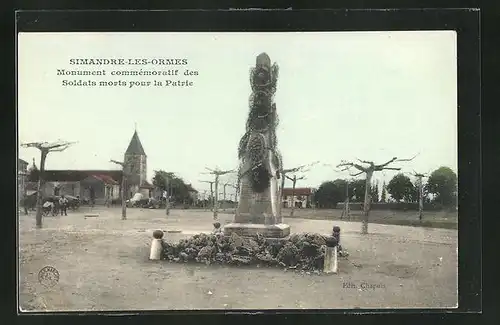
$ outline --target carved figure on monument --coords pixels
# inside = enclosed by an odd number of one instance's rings
[[[240,141],[238,150],[239,166],[238,174],[239,194],[239,202],[235,218],[235,224],[251,224],[272,226],[277,224],[281,219],[279,215],[279,195],[278,180],[281,176],[280,171],[282,167],[281,156],[277,148],[276,130],[278,123],[278,119],[274,97],[276,90],[278,74],[279,69],[276,63],[272,64],[270,58],[265,52],[257,56],[255,67],[250,69],[250,80],[252,92],[249,101],[249,112],[245,132]],[[290,226],[286,226],[287,231],[283,232],[276,228],[276,237],[282,237],[288,235]],[[232,228],[232,224],[225,227],[227,233]],[[266,232],[278,227],[264,228]]]

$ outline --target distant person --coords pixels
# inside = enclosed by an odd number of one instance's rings
[[[63,212],[66,217],[67,215],[67,211],[68,199],[63,195],[62,194],[59,200],[59,203],[60,215],[63,216]]]

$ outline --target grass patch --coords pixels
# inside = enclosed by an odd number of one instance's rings
[[[458,220],[453,218],[445,220],[443,219],[418,220],[413,219],[399,218],[393,216],[387,217],[369,216],[369,223],[379,224],[394,225],[408,226],[419,227],[436,228],[451,229],[458,229]],[[333,215],[305,214],[304,215],[284,216],[285,219],[290,218],[308,219],[315,220],[335,220],[344,221],[361,222],[363,217],[359,216],[352,216],[348,219],[344,218],[342,220],[339,216]]]

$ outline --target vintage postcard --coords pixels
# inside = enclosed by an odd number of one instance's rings
[[[458,306],[457,111],[457,34],[453,31],[401,31],[351,32],[20,32],[17,39],[18,99],[18,173],[19,307],[22,312],[63,311],[300,309],[453,308]]]

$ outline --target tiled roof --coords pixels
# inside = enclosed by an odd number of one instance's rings
[[[117,182],[121,182],[122,178],[122,170],[46,170],[44,174],[44,179],[47,181],[72,182],[80,181],[90,176],[95,175],[104,175],[109,177]]]
[[[118,182],[116,181],[111,177],[107,175],[99,174],[101,175],[90,175],[93,177],[99,180],[100,180],[106,184],[113,185],[118,185]]]
[[[125,153],[125,154],[138,155],[146,155],[138,135],[137,132],[138,131],[135,131],[127,149]]]
[[[21,164],[27,165],[30,164],[26,161],[22,159],[18,158],[18,162],[21,166]]]
[[[293,192],[295,196],[306,196],[310,195],[314,193],[314,189],[312,188],[295,188],[295,190],[292,189],[294,188],[284,188],[283,190],[283,194],[286,196],[291,196]]]

